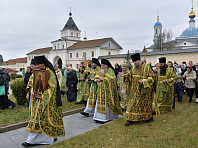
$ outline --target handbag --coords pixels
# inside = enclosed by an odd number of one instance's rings
[[[4,85],[0,85],[0,96],[4,96],[5,94],[5,83]]]

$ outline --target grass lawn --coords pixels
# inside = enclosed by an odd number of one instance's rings
[[[17,105],[12,111],[11,107],[7,110],[0,110],[0,127],[8,125],[13,124],[20,122],[29,120],[29,108],[24,106]],[[68,103],[65,99],[64,95],[63,97],[62,95],[62,104],[63,102],[62,106],[63,112],[79,108],[84,107],[84,105],[82,104],[75,104],[75,102]],[[9,99],[10,99],[14,102],[16,102],[16,100],[13,95],[9,95]],[[10,82],[12,83],[15,81],[13,80]],[[64,84],[64,78],[63,80],[63,86]]]
[[[18,105],[14,108],[14,110],[11,109],[11,107],[7,110],[0,110],[0,127],[8,125],[13,124],[20,122],[29,120],[29,108],[27,107],[22,106]],[[84,105],[82,104],[75,104],[75,102],[67,103],[69,102],[65,101],[64,97],[62,97],[62,104],[63,102],[62,106],[63,112],[71,110],[78,108],[84,107]],[[11,95],[8,97],[14,102],[16,102],[15,98]]]
[[[154,116],[154,121],[150,123],[141,123],[135,124],[125,128],[124,124],[127,122],[123,118],[115,120],[112,122],[103,125],[98,128],[81,135],[77,136],[50,146],[49,148],[53,147],[57,148],[74,147],[74,148],[81,147],[85,148],[92,147],[104,148],[111,147],[115,147],[122,148],[120,147],[139,148],[163,148],[168,147],[189,148],[198,147],[198,104],[194,103],[188,103],[186,95],[182,103],[176,103],[176,111],[162,114],[158,117]]]

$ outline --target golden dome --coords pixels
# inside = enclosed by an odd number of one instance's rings
[[[190,14],[189,13],[189,18],[195,18],[196,16],[196,15],[193,10],[193,7],[192,10]]]
[[[86,34],[83,38],[85,40],[87,40]]]

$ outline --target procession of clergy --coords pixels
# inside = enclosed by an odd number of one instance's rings
[[[157,74],[155,74],[150,64],[147,64],[140,59],[140,53],[130,55],[134,65],[129,71],[127,63],[122,64],[122,72],[118,72],[117,79],[114,70],[114,69],[109,61],[105,59],[101,59],[101,66],[97,59],[93,58],[84,72],[80,76],[80,83],[83,83],[83,85],[80,84],[79,90],[80,90],[77,96],[77,102],[83,101],[86,102],[86,108],[81,114],[87,117],[93,114],[93,120],[97,122],[104,123],[116,119],[119,115],[123,115],[123,111],[127,110],[126,111],[125,118],[127,122],[126,122],[125,126],[128,126],[138,122],[148,122],[153,121],[153,114],[158,114],[165,112],[174,110],[175,100],[175,94],[174,87],[175,89],[176,76],[174,71],[172,68],[168,68],[166,64],[166,58],[164,57],[159,58],[160,68]],[[156,94],[155,99],[153,102],[154,94],[154,81],[156,86]]]
[[[171,111],[174,109],[174,97],[175,93],[174,89],[176,80],[176,76],[174,70],[166,66],[166,57],[159,58],[160,68],[156,75],[153,71],[150,64],[147,64],[140,59],[140,54],[137,53],[130,56],[134,64],[130,71],[129,71],[127,63],[122,64],[122,72],[118,73],[117,78],[111,63],[106,59],[102,59],[100,64],[99,60],[94,58],[90,61],[88,61],[88,65],[85,70],[80,72],[79,85],[77,97],[77,102],[85,102],[86,107],[81,114],[87,117],[93,116],[93,120],[100,123],[104,123],[116,119],[119,115],[123,115],[123,111],[127,110],[125,116],[126,122],[125,127],[138,122],[148,122],[153,121],[153,113],[158,115],[164,112]],[[26,141],[21,146],[28,147],[40,144],[52,144],[57,138],[55,137],[61,137],[65,136],[65,132],[63,122],[60,91],[60,87],[55,72],[51,63],[43,56],[39,56],[34,58],[31,63],[31,67],[43,70],[48,70],[49,72],[48,88],[44,92],[41,99],[34,98],[33,85],[33,76],[31,76],[27,87],[29,88],[30,92],[31,117],[26,130],[30,133]],[[154,81],[156,86],[156,95],[154,98]]]

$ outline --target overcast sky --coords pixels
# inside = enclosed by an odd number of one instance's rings
[[[144,46],[148,47],[152,44],[154,31],[153,32],[153,27],[157,19],[157,11],[159,11],[160,21],[164,28],[171,29],[173,33],[173,38],[180,36],[184,29],[186,29],[189,25],[189,20],[188,16],[191,11],[191,0],[134,0],[0,0],[0,53],[3,57],[4,61],[9,59],[25,57],[27,53],[39,48],[50,47],[51,45],[51,41],[56,40],[60,38],[60,30],[63,28],[69,17],[70,6],[72,9],[72,16],[76,24],[81,31],[81,37],[83,38],[85,30],[88,39],[95,39],[107,37],[113,37],[123,48],[122,53],[126,53],[127,50],[136,49],[141,50]],[[198,16],[198,2],[194,0],[194,11]]]

